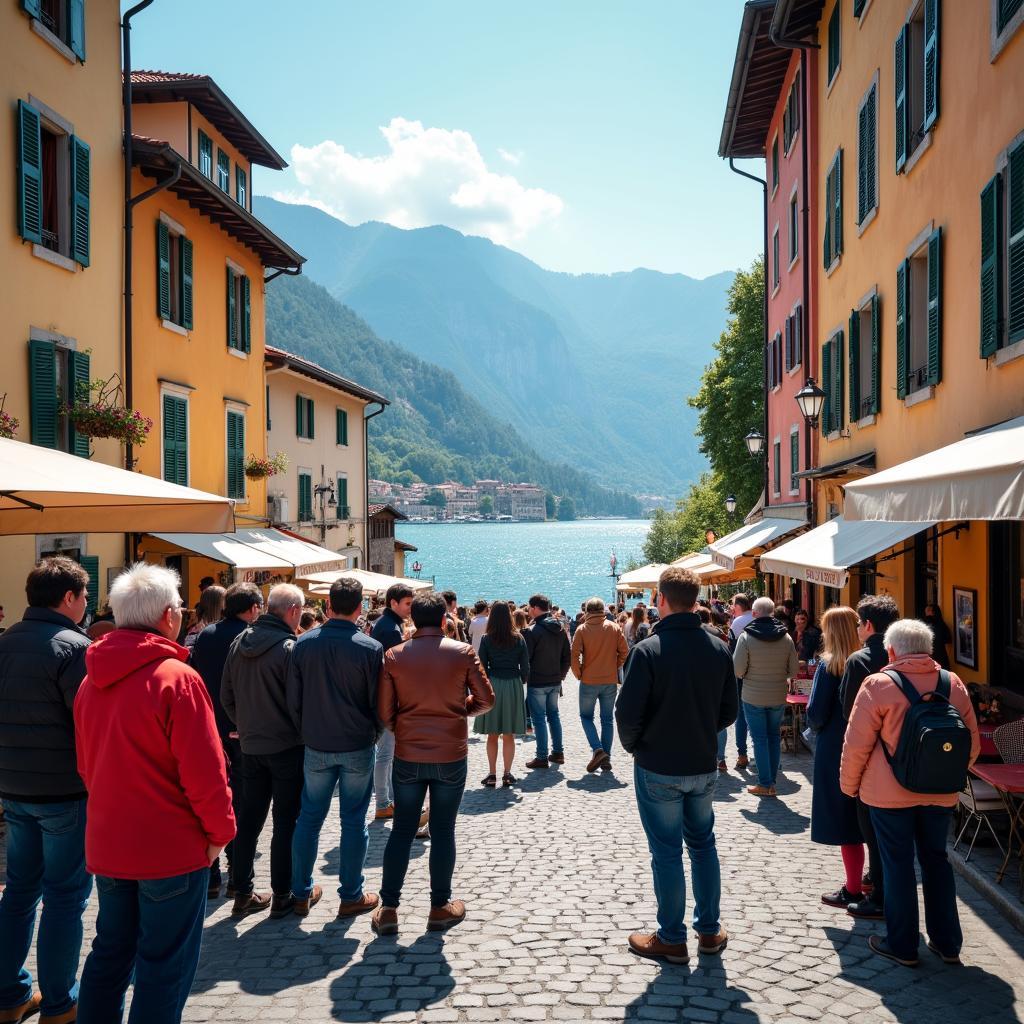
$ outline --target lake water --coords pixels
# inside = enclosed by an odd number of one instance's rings
[[[447,524],[397,524],[397,538],[417,546],[418,551],[406,555],[406,573],[414,575],[410,566],[418,560],[422,565],[422,577],[435,577],[436,590],[454,589],[463,605],[480,598],[526,600],[533,592],[546,592],[557,605],[574,610],[589,596],[612,597],[612,581],[609,577],[609,557],[613,549],[618,557],[620,573],[631,556],[643,563],[642,546],[650,527],[647,520],[583,520],[574,522]]]

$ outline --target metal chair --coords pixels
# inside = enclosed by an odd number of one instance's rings
[[[1003,802],[995,788],[983,781],[968,775],[964,788],[959,795],[959,803],[964,816],[964,823],[951,848],[955,850],[972,821],[976,821],[976,827],[965,858],[965,863],[969,859],[983,824],[987,827],[1001,853],[1005,855],[1004,849],[989,817],[990,813],[1006,813]]]
[[[1017,764],[1024,763],[1024,718],[999,726],[993,731],[992,738],[993,743],[1003,762],[1007,764]]]

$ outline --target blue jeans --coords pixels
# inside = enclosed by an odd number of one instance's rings
[[[86,800],[38,804],[6,800],[4,804],[7,823],[7,884],[0,900],[0,1009],[11,1009],[31,999],[34,979],[24,966],[30,952],[38,904],[43,899],[37,949],[37,962],[43,1015],[57,1015],[72,1009],[78,997],[77,971],[83,936],[82,918],[92,887],[92,877],[86,872],[84,846]]]
[[[383,857],[383,875],[380,895],[383,906],[398,908],[408,866],[410,854],[425,797],[430,795],[430,836],[429,867],[432,907],[442,907],[451,900],[452,892],[452,878],[456,860],[455,823],[466,781],[467,759],[446,763],[420,763],[406,761],[396,757],[394,761],[393,778],[395,809],[392,828]]]
[[[376,746],[374,766],[374,785],[376,808],[380,810],[387,808],[393,803],[393,796],[391,778],[395,747],[395,736],[390,730],[384,730],[380,737]]]
[[[728,730],[727,728],[720,731],[717,735],[717,758],[719,762],[725,760],[726,752],[726,745],[728,734]]]
[[[618,688],[616,683],[595,685],[581,683],[579,687],[579,708],[582,726],[586,737],[593,751],[600,749],[607,754],[611,754],[614,735],[614,706]],[[595,705],[600,702],[601,733],[599,738],[594,723]]]
[[[563,737],[558,704],[561,685],[556,684],[549,686],[528,686],[527,691],[527,703],[535,731],[536,743],[536,757],[547,758],[549,751],[548,744],[549,740],[548,731],[550,726],[551,752],[556,753],[563,753]]]
[[[118,1024],[123,1018],[126,989],[135,977],[129,1024],[179,1024],[198,965],[209,882],[208,867],[178,876],[152,880],[131,880],[97,877],[99,904],[95,939],[83,970],[78,1009],[78,1024]]]
[[[658,905],[658,935],[664,943],[686,942],[687,932],[685,923],[686,881],[682,859],[682,849],[685,842],[690,862],[694,901],[693,929],[700,935],[716,935],[720,928],[721,876],[714,832],[713,795],[718,772],[689,776],[666,776],[651,772],[635,764],[634,779],[638,809],[650,850],[655,893]]]
[[[292,842],[292,892],[297,899],[308,899],[313,889],[312,872],[317,855],[320,833],[336,787],[339,791],[339,808],[341,827],[339,881],[338,893],[343,902],[359,900],[363,896],[364,868],[368,844],[367,811],[373,790],[374,746],[345,753],[322,752],[307,747],[304,756],[304,782],[301,807]]]
[[[775,785],[781,758],[781,726],[786,705],[765,707],[757,706],[744,702],[741,707],[748,725],[755,758],[759,785],[768,787]]]
[[[916,957],[920,938],[917,887],[914,864],[915,850],[920,867],[928,937],[941,952],[950,955],[959,954],[963,941],[957,907],[954,874],[947,857],[946,844],[952,817],[952,808],[929,806],[886,809],[871,806],[870,811],[882,862],[885,881],[884,904],[888,944],[893,953],[910,960]]]
[[[748,725],[744,711],[744,705],[742,699],[742,693],[743,679],[737,679],[738,701],[738,712],[735,724],[735,734],[738,756],[747,756],[748,750]]]

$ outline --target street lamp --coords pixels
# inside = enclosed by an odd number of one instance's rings
[[[322,482],[314,488],[314,494],[320,505],[320,527],[321,543],[325,542],[327,529],[326,522],[326,507],[337,508],[337,502],[335,496],[333,483],[327,482],[324,477],[322,468]]]
[[[795,396],[803,417],[809,428],[816,428],[825,397],[824,391],[816,385],[813,377],[809,377],[804,386]]]
[[[754,428],[744,438],[746,446],[750,455],[755,458],[760,456],[764,447],[764,436]]]
[[[725,500],[725,509],[731,518],[735,513],[737,504],[737,500],[734,494],[729,494]]]

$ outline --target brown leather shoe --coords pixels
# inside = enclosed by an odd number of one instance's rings
[[[589,774],[595,772],[608,757],[608,756],[603,749],[598,748],[598,749],[594,751],[593,757],[587,765],[586,769]]]
[[[747,787],[747,792],[752,795],[760,797],[769,797],[773,795],[772,789],[773,788],[759,785],[754,785]]]
[[[272,900],[270,896],[252,892],[252,893],[236,895],[231,912],[232,917],[239,918],[266,911],[270,908]]]
[[[630,935],[628,941],[630,950],[637,955],[651,959],[666,961],[670,963],[683,965],[689,963],[689,957],[686,943],[672,944],[662,942],[656,933],[635,933]]]
[[[397,934],[399,929],[398,925],[397,908],[378,906],[371,919],[371,928],[377,935],[390,935]]]
[[[726,948],[728,941],[728,935],[724,927],[715,935],[698,934],[698,953],[706,955],[719,955]]]
[[[359,899],[352,901],[342,901],[339,905],[337,917],[342,919],[354,917],[373,910],[379,905],[379,895],[374,892],[365,892]]]
[[[374,816],[374,820],[382,820],[393,819],[394,815],[394,805],[392,803],[386,807],[377,809]]]
[[[736,770],[743,770],[749,767],[749,759],[747,755],[739,755],[734,766]]]
[[[526,767],[531,770],[540,769],[547,769],[550,767],[549,760],[546,758],[537,757],[526,763]]]
[[[0,1010],[0,1024],[18,1024],[38,1013],[42,1002],[42,997],[40,993],[34,993],[29,1000],[18,1006],[4,1010]]]
[[[277,919],[285,917],[292,913],[295,901],[293,896],[290,893],[286,895],[280,895],[274,894],[272,898],[269,918]]]
[[[59,1014],[51,1015],[42,1015],[39,1017],[38,1024],[76,1024],[77,1018],[77,1005]]]
[[[565,761],[565,757],[563,752],[550,753],[548,760],[553,764],[564,765]]]
[[[466,907],[464,902],[460,900],[453,900],[441,907],[432,907],[428,916],[427,931],[437,931],[446,930],[459,924],[466,918]]]
[[[308,916],[310,909],[318,903],[322,897],[323,893],[322,887],[318,885],[314,885],[309,897],[305,899],[295,898],[292,910],[296,916],[304,917]]]

